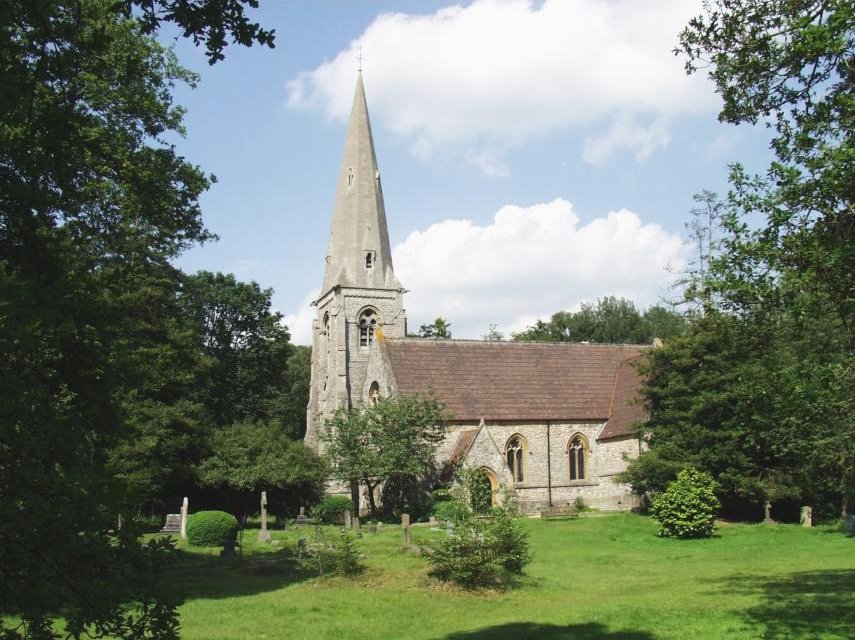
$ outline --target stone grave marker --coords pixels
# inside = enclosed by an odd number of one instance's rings
[[[258,542],[271,543],[271,536],[267,528],[267,500],[266,491],[262,491],[261,494],[260,506],[261,510],[261,528],[258,534]]]
[[[160,533],[181,533],[181,514],[167,514],[165,523],[163,527],[160,531]]]
[[[408,546],[411,544],[410,523],[410,514],[402,514],[402,521],[401,525],[403,530],[403,538],[404,544]]]
[[[295,525],[303,525],[308,524],[309,520],[305,513],[305,507],[301,506],[299,514],[295,520]]]
[[[801,516],[800,521],[803,527],[812,527],[812,508],[809,506],[803,506],[801,509]]]
[[[189,510],[189,501],[187,497],[184,497],[182,504],[181,510],[180,533],[182,540],[187,538],[186,530]]]
[[[848,514],[845,523],[845,530],[851,534],[855,534],[855,514]]]
[[[764,524],[772,524],[773,522],[771,515],[771,502],[767,500],[764,505]]]
[[[344,513],[344,526],[347,530],[352,528],[352,514],[350,510],[346,510]]]
[[[358,516],[354,516],[353,519],[353,529],[358,535],[358,537],[361,537],[360,526],[360,521]]]

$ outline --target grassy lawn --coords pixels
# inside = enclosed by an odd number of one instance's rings
[[[732,525],[722,527],[712,540],[682,541],[656,538],[656,524],[641,516],[627,514],[583,518],[573,521],[523,521],[530,534],[533,559],[520,583],[506,592],[467,593],[429,579],[425,559],[401,549],[400,528],[387,526],[374,535],[367,532],[360,545],[370,569],[356,580],[307,578],[293,570],[289,555],[299,535],[311,536],[311,529],[273,533],[277,546],[257,545],[250,529],[242,561],[220,561],[213,550],[179,549],[179,565],[170,575],[186,599],[181,611],[183,639],[299,638],[496,640],[505,638],[641,640],[701,638],[849,639],[855,637],[855,540],[829,528],[804,529],[794,525]],[[443,533],[416,526],[413,543],[423,543]]]

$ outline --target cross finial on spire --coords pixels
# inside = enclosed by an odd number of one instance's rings
[[[361,74],[362,70],[362,65],[364,57],[363,56],[362,50],[362,46],[360,43],[359,47],[358,60],[359,67],[358,65],[358,70]]]

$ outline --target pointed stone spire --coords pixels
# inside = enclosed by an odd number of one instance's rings
[[[358,76],[337,188],[326,261],[322,295],[335,286],[383,289],[403,289],[394,274],[379,170],[377,164],[361,71]]]

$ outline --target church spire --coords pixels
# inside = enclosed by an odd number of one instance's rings
[[[379,170],[377,164],[361,71],[358,76],[337,188],[325,268],[322,295],[335,286],[398,290],[402,288],[394,274]]]

